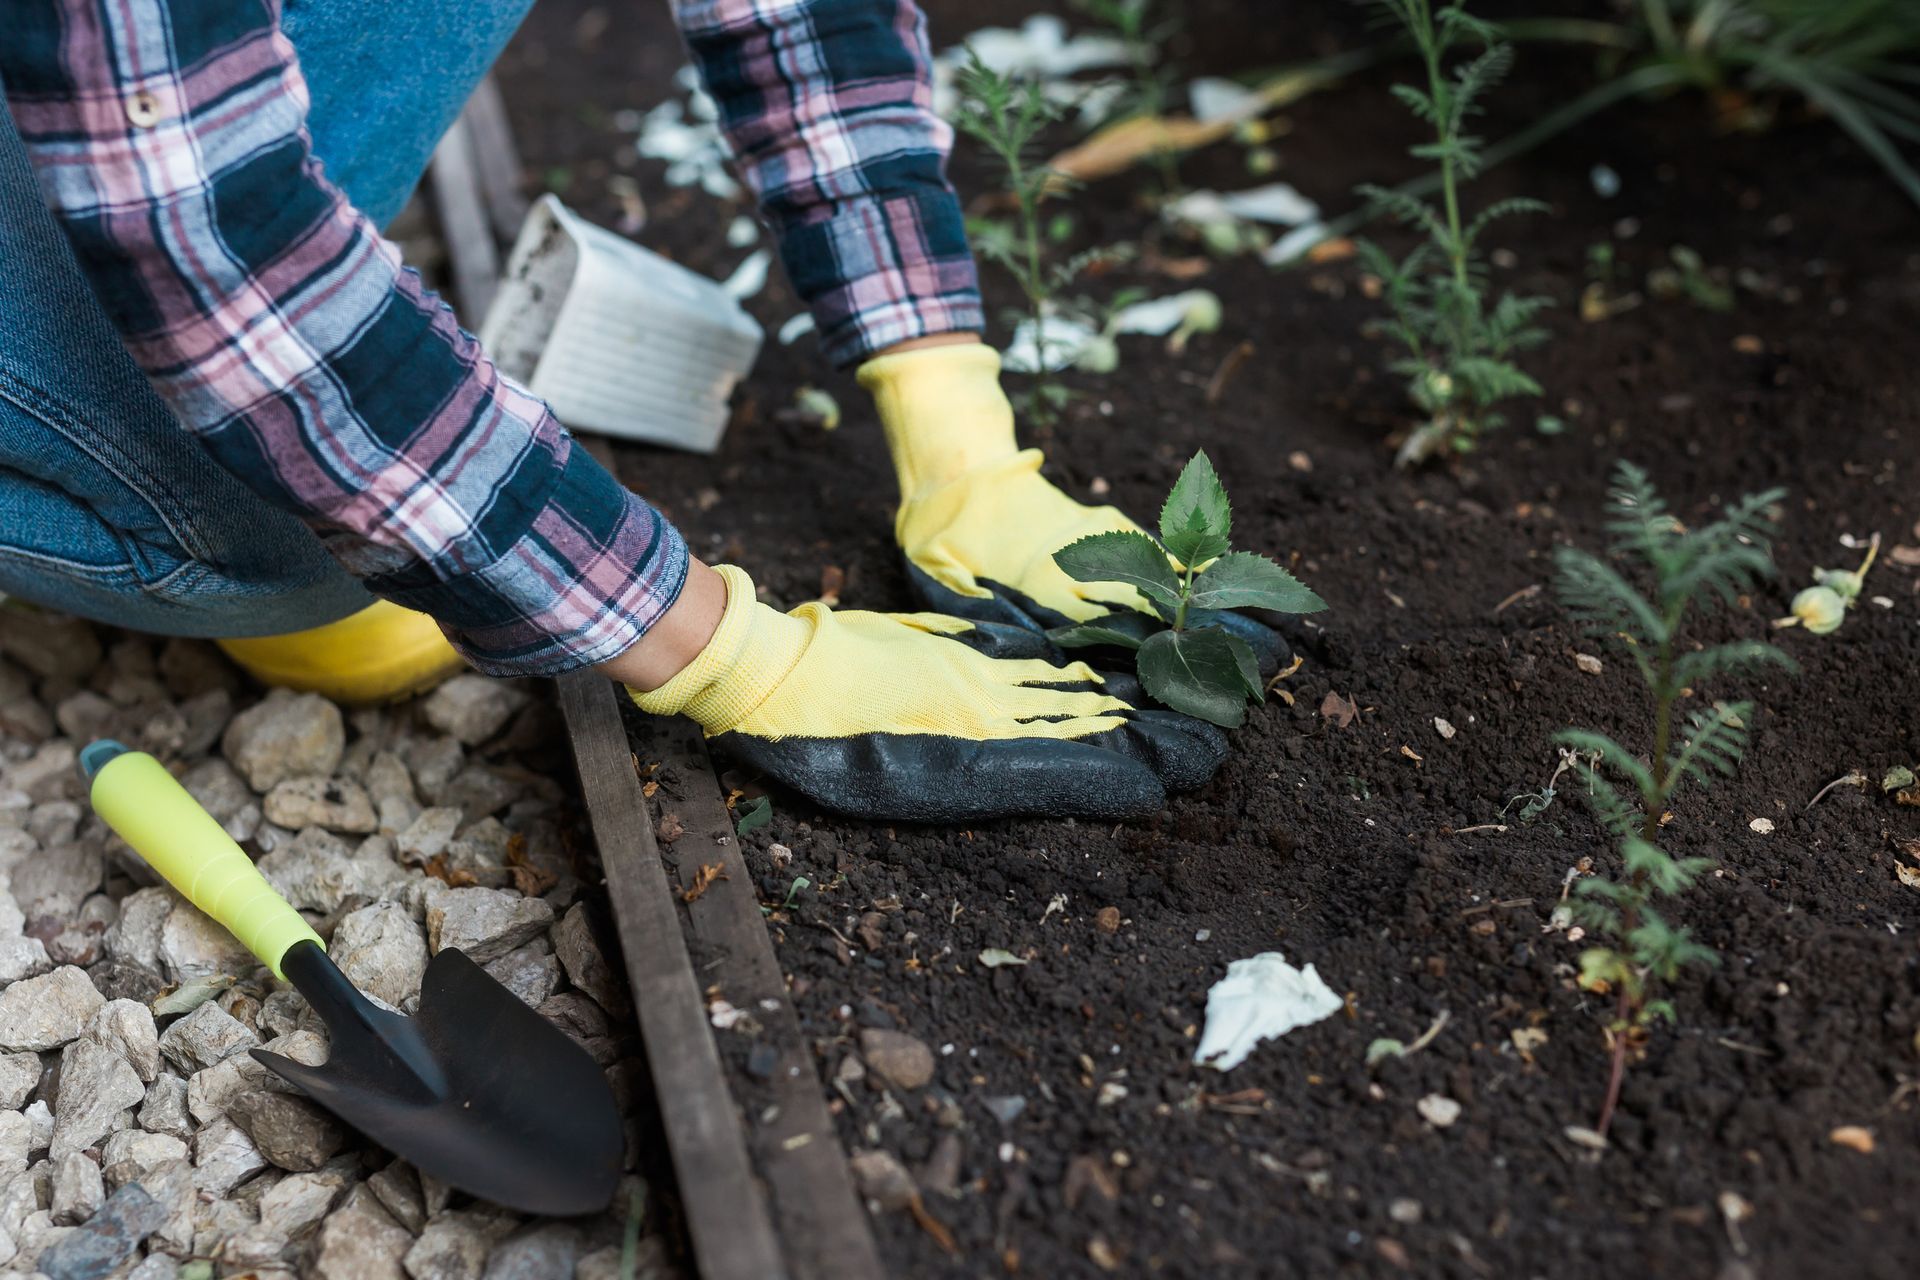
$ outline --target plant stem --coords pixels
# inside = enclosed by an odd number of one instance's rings
[[[1184,630],[1192,592],[1192,585],[1195,575],[1194,567],[1188,564],[1184,569],[1180,602],[1177,607],[1175,618],[1172,625],[1172,630],[1179,632]]]
[[[1623,982],[1616,1008],[1616,1022],[1613,1040],[1609,1082],[1603,1105],[1594,1130],[1604,1138],[1607,1134],[1616,1111],[1623,1082],[1626,1058],[1627,1042],[1626,1038],[1629,997],[1627,987]]]

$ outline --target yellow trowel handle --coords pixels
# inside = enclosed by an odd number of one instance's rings
[[[155,758],[104,739],[90,744],[81,754],[80,764],[91,780],[91,802],[95,811],[173,887],[240,940],[260,961],[281,977],[280,960],[294,943],[305,940],[324,946],[316,932],[267,882],[241,848]]]

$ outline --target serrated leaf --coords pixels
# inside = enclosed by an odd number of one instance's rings
[[[1168,610],[1178,609],[1181,589],[1163,549],[1144,533],[1120,531],[1092,535],[1078,540],[1053,554],[1056,564],[1074,580],[1090,583],[1121,583],[1134,587],[1156,604]]]
[[[1214,556],[1225,550],[1231,530],[1231,514],[1227,494],[1203,449],[1197,452],[1182,471],[1160,513],[1160,531],[1169,551],[1188,564],[1198,562],[1175,547],[1176,540],[1189,540],[1195,535],[1210,535],[1221,543]]]
[[[1198,631],[1163,631],[1152,636],[1139,648],[1136,670],[1148,694],[1173,710],[1229,728],[1243,724],[1248,693],[1242,658],[1231,642],[1236,639],[1224,631],[1210,629]]]
[[[1063,648],[1075,648],[1099,646],[1116,646],[1132,650],[1137,649],[1149,635],[1161,628],[1161,624],[1149,615],[1128,611],[1108,615],[1085,622],[1054,628],[1047,632],[1048,638]]]
[[[1328,607],[1317,594],[1268,557],[1249,552],[1234,552],[1221,556],[1195,580],[1191,603],[1200,607],[1222,609],[1256,607],[1297,614],[1321,611]]]

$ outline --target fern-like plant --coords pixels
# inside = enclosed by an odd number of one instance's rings
[[[1488,271],[1477,245],[1489,226],[1504,217],[1545,210],[1538,200],[1519,198],[1495,202],[1469,220],[1463,215],[1460,187],[1482,168],[1482,141],[1467,131],[1483,96],[1509,72],[1513,52],[1494,25],[1469,15],[1458,0],[1436,11],[1431,0],[1371,0],[1407,30],[1424,63],[1427,85],[1394,84],[1392,93],[1434,131],[1434,141],[1411,148],[1413,157],[1439,164],[1439,206],[1406,191],[1365,185],[1358,189],[1373,208],[1419,230],[1424,239],[1399,261],[1371,240],[1357,242],[1364,262],[1381,280],[1392,317],[1379,326],[1407,352],[1390,367],[1407,377],[1409,397],[1428,419],[1408,436],[1395,461],[1404,468],[1449,450],[1464,451],[1505,420],[1495,406],[1508,399],[1542,394],[1540,385],[1513,362],[1516,352],[1543,342],[1548,334],[1532,321],[1550,299],[1503,294],[1490,303]],[[1477,47],[1477,52],[1455,61],[1462,47]]]
[[[997,73],[972,53],[957,77],[960,97],[956,128],[982,144],[1000,163],[1004,187],[1015,209],[1011,223],[993,219],[970,220],[969,231],[975,252],[1005,269],[1018,285],[1026,304],[1023,319],[1032,325],[1034,348],[1034,388],[1021,407],[1038,427],[1052,424],[1069,401],[1071,392],[1053,376],[1054,343],[1049,331],[1058,312],[1055,298],[1089,266],[1108,255],[1100,251],[1078,255],[1056,263],[1050,259],[1051,240],[1042,225],[1042,206],[1071,186],[1063,176],[1034,157],[1034,146],[1042,131],[1061,118],[1064,108],[1049,96],[1042,82]]]
[[[1755,639],[1700,646],[1691,635],[1702,614],[1729,605],[1774,571],[1768,548],[1768,509],[1785,495],[1778,489],[1740,499],[1711,524],[1688,530],[1665,507],[1643,469],[1622,461],[1610,494],[1613,557],[1629,566],[1633,578],[1609,561],[1570,546],[1556,550],[1559,595],[1574,617],[1607,638],[1632,661],[1647,689],[1652,720],[1648,744],[1639,752],[1596,730],[1568,729],[1557,738],[1576,754],[1594,813],[1619,846],[1620,875],[1582,879],[1573,906],[1574,920],[1596,941],[1581,956],[1580,983],[1590,991],[1613,996],[1616,1011],[1608,1026],[1611,1055],[1609,1082],[1596,1129],[1603,1137],[1614,1117],[1630,1045],[1644,1038],[1653,1021],[1675,1015],[1662,990],[1688,965],[1714,963],[1714,954],[1666,916],[1658,904],[1687,890],[1714,865],[1709,858],[1673,856],[1660,844],[1671,801],[1683,783],[1705,784],[1735,771],[1746,742],[1754,703],[1717,701],[1690,711],[1683,705],[1701,685],[1718,678],[1793,664],[1781,650]]]

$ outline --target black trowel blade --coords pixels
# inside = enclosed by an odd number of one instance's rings
[[[328,1061],[316,1068],[256,1049],[254,1057],[357,1129],[434,1178],[504,1206],[535,1214],[568,1215],[598,1211],[609,1203],[619,1178],[624,1144],[621,1118],[601,1069],[585,1050],[456,949],[435,954],[423,978],[418,1014],[410,1018],[380,1010],[359,995],[318,947],[304,944],[283,960],[283,969],[327,1021],[333,1044]]]

